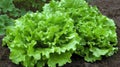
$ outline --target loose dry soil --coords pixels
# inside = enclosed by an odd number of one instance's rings
[[[94,5],[96,5],[98,7],[102,14],[103,14],[109,17],[110,18],[114,19],[115,22],[117,27],[117,32],[116,30],[118,37],[118,41],[119,41],[118,45],[119,49],[118,53],[117,53],[110,57],[106,58],[104,58],[100,61],[98,61],[94,63],[88,63],[83,60],[83,58],[78,57],[80,56],[74,55],[72,57],[72,63],[67,64],[62,67],[120,67],[120,0],[95,0],[89,4]],[[9,60],[9,49],[6,47],[2,47],[1,45],[1,41],[3,37],[4,36],[0,36],[0,67],[23,67],[20,65],[16,65]]]

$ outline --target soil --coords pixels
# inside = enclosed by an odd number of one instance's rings
[[[118,42],[119,51],[117,53],[110,57],[106,58],[104,58],[100,61],[98,61],[94,63],[88,63],[83,60],[83,58],[81,58],[78,56],[74,54],[72,57],[72,63],[67,64],[62,67],[120,67],[120,0],[95,0],[89,4],[94,5],[96,5],[98,7],[102,14],[106,15],[107,16],[110,18],[114,19],[114,20],[116,24],[117,28],[116,33],[117,31],[118,40],[119,44]],[[0,36],[0,67],[22,67],[21,65],[17,65],[11,62],[11,60],[9,60],[9,49],[6,47],[2,47],[1,42],[1,41],[3,37],[4,36]]]

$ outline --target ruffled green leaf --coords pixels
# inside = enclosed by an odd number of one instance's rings
[[[67,53],[57,54],[51,54],[51,56],[49,60],[48,61],[48,66],[51,67],[56,67],[56,64],[58,64],[58,66],[61,66],[67,63],[70,63],[71,61],[70,56],[71,58],[71,53],[69,52],[65,52]],[[59,58],[59,59],[58,60],[58,58]]]

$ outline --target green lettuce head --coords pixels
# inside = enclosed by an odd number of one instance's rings
[[[46,4],[43,8],[43,10],[40,14],[40,12],[32,13],[28,13],[15,21],[15,25],[7,28],[6,33],[6,35],[3,40],[3,45],[7,44],[7,45],[10,50],[10,58],[13,62],[17,64],[21,63],[23,66],[28,67],[34,67],[34,66],[38,67],[42,67],[46,64],[50,67],[56,67],[56,65],[61,66],[67,63],[70,63],[72,54],[75,53],[83,57],[88,62],[93,62],[97,60],[101,60],[102,56],[109,56],[113,55],[116,51],[117,49],[116,44],[117,46],[117,41],[116,28],[113,20],[108,18],[100,13],[98,9],[95,7],[90,6],[83,0],[66,0],[56,1],[52,0],[49,4]]]

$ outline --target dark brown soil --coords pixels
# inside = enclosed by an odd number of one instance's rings
[[[88,63],[83,60],[83,58],[78,57],[80,56],[74,55],[72,57],[72,63],[64,65],[63,67],[120,67],[120,0],[95,0],[91,3],[89,4],[94,5],[95,5],[99,8],[102,13],[110,18],[114,19],[115,23],[116,23],[117,29],[118,41],[119,41],[118,45],[119,49],[118,53],[116,53],[116,54],[112,56],[107,58],[103,58],[103,60],[95,62],[96,63]],[[1,35],[0,38],[0,67],[23,67],[20,65],[16,65],[9,60],[9,49],[6,47],[2,47],[1,42],[1,41],[3,37]]]

